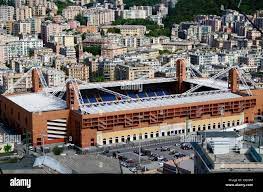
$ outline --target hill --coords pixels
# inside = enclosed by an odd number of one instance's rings
[[[237,6],[239,2],[239,0],[178,0],[178,3],[177,3],[175,8],[169,9],[169,16],[165,19],[164,24],[165,22],[165,26],[170,26],[174,23],[179,23],[183,21],[186,21],[193,20],[194,16],[197,15],[201,14],[208,15],[210,14],[215,15],[221,15],[221,5],[224,5],[225,9],[235,9],[235,6]],[[263,1],[261,0],[243,0],[241,6],[240,5],[240,10],[247,14],[251,14],[255,12],[256,10],[263,9]]]

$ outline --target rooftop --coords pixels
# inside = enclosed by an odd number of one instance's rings
[[[172,105],[176,105],[189,103],[200,102],[206,102],[216,100],[239,98],[242,96],[240,96],[227,91],[211,91],[209,92],[205,92],[195,93],[185,96],[187,95],[173,95],[154,97],[135,99],[117,101],[100,103],[90,104],[86,104],[85,107],[86,112],[91,114],[95,114],[105,112],[114,112],[126,110],[131,110],[144,108],[157,107],[167,106]]]
[[[202,85],[204,86],[213,88],[223,90],[228,90],[228,82],[226,81],[221,80],[217,79],[214,80],[210,78],[209,79],[207,78],[193,78],[191,79],[187,79],[186,82],[195,84]],[[240,85],[239,86],[240,90],[246,90],[247,88],[246,86]]]
[[[23,94],[7,96],[7,98],[21,107],[30,112],[35,112],[52,111],[66,109],[66,102],[56,97],[50,95],[46,95],[43,93],[26,93],[28,94]]]

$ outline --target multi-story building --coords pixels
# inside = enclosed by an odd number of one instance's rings
[[[6,61],[13,58],[24,56],[29,56],[30,50],[34,49],[35,48],[39,48],[43,47],[43,41],[34,37],[25,37],[25,38],[17,40],[12,40],[4,44],[0,44],[0,52],[3,52],[4,57],[2,58],[0,58],[0,60],[5,61]]]
[[[152,6],[135,6],[128,8],[131,10],[142,10],[146,11],[146,17],[148,17],[152,15],[153,10]]]
[[[144,35],[146,31],[146,27],[142,25],[118,25],[114,26],[105,26],[101,28],[106,31],[111,28],[115,28],[120,29],[120,34],[124,35],[125,36],[142,36]]]
[[[121,17],[124,19],[146,19],[147,17],[147,11],[145,10],[129,9],[131,10],[123,10],[121,13]]]
[[[15,20],[19,21],[20,20],[22,21],[32,18],[32,8],[31,8],[27,6],[22,6],[20,7],[15,9]]]
[[[191,53],[190,56],[190,60],[191,64],[198,65],[205,65],[218,64],[218,54],[214,53],[207,52],[203,52],[201,53]]]
[[[44,18],[42,17],[34,16],[34,17],[30,19],[31,25],[31,30],[32,34],[40,34],[41,32],[41,24]]]
[[[254,20],[256,26],[260,28],[263,28],[263,17],[259,17],[255,18],[255,22]]]
[[[27,3],[29,7],[33,7],[41,5],[43,6],[47,6],[47,0],[27,0]]]
[[[93,25],[98,26],[107,24],[111,24],[114,20],[115,22],[115,14],[114,10],[110,9],[100,8],[91,8],[83,11],[83,16],[87,18],[87,25]]]
[[[163,43],[162,44],[164,50],[168,50],[172,52],[174,52],[178,50],[191,50],[193,47],[194,42],[193,41],[181,40],[176,40],[172,41]]]
[[[246,136],[242,136],[233,131],[221,132],[223,131],[207,131],[203,132],[197,132],[198,136],[202,136],[203,142],[200,141],[200,145],[196,142],[192,143],[194,151],[194,174],[220,173],[241,173],[248,172],[252,171],[253,173],[258,172],[263,172],[263,167],[262,158],[259,151],[256,150],[255,145],[250,144],[242,139],[242,138]]]
[[[111,45],[103,46],[101,49],[101,56],[107,58],[111,58],[111,59],[115,57],[116,56],[121,55],[125,53],[127,53],[127,47],[121,47],[113,44]]]
[[[20,34],[24,35],[31,34],[32,30],[31,29],[31,22],[29,21],[15,21],[14,23],[13,30],[13,34],[16,35],[20,35]]]
[[[53,35],[60,35],[62,32],[62,27],[61,25],[56,23],[51,23],[49,20],[48,22],[42,23],[41,26],[41,37],[44,43],[45,44],[50,41],[50,36]]]
[[[78,79],[85,82],[89,81],[89,67],[85,65],[72,65],[68,67],[67,68],[67,72],[66,70],[67,76],[77,79]]]
[[[80,14],[82,15],[83,9],[81,6],[70,6],[66,7],[64,10],[63,8],[62,15],[63,17],[68,20],[72,20],[75,19],[76,16]]]
[[[10,6],[5,6],[1,5],[0,8],[0,21],[12,21],[14,18],[14,7]]]
[[[50,42],[55,43],[56,45],[68,47],[74,47],[75,43],[74,42],[74,35],[66,34],[64,33],[60,33],[62,34],[58,34],[50,35]]]
[[[76,58],[76,51],[74,47],[61,47],[60,50],[60,54],[64,55],[66,57],[72,58]]]
[[[52,87],[63,86],[65,83],[65,79],[66,77],[64,72],[63,71],[52,68],[43,68],[42,71],[48,87]]]
[[[154,71],[153,67],[146,64],[142,64],[142,63],[135,61],[137,62],[130,62],[123,64],[118,64],[116,67],[116,79],[121,80],[135,80],[141,78],[147,78],[151,79],[154,78]]]
[[[36,6],[32,7],[32,15],[35,16],[46,16],[47,9],[46,6],[40,5],[38,6]]]
[[[110,59],[106,59],[104,60],[103,61],[99,63],[98,68],[99,74],[103,74],[105,82],[106,81],[112,81],[116,80],[116,72],[115,70],[117,65],[126,63],[122,60],[120,59],[108,60]]]

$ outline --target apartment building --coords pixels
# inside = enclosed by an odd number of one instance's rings
[[[49,87],[53,87],[62,86],[65,84],[65,79],[66,77],[64,72],[63,71],[52,68],[44,68],[42,69],[43,75],[47,83],[48,88]]]
[[[15,11],[15,20],[19,21],[20,20],[22,21],[32,18],[32,8],[31,8],[27,6],[21,6],[20,8],[16,8]]]
[[[116,79],[121,80],[135,80],[141,78],[147,78],[151,79],[154,78],[154,71],[153,67],[146,64],[143,64],[137,61],[135,62],[130,62],[123,64],[118,64],[116,68]]]
[[[66,73],[67,71],[67,76],[69,76],[73,78],[79,79],[79,80],[87,82],[88,80],[89,82],[89,67],[85,65],[72,65],[68,67],[67,66]]]
[[[15,35],[19,35],[23,34],[21,35],[31,34],[31,22],[29,21],[15,21],[14,23],[13,30],[13,34]]]
[[[35,16],[45,16],[47,11],[47,10],[46,6],[40,5],[38,6],[36,6],[32,7],[32,15]]]
[[[0,21],[12,21],[14,18],[14,12],[15,14],[14,10],[14,7],[10,6],[0,6]]]
[[[87,25],[93,25],[98,26],[107,24],[111,24],[111,22],[115,21],[115,14],[114,10],[110,9],[100,8],[91,8],[86,10],[85,10],[83,14],[87,19]]]
[[[124,47],[118,46],[114,44],[110,45],[107,45],[102,47],[101,52],[101,56],[107,58],[114,58],[116,56],[121,55],[125,53],[127,53],[127,47]]]
[[[48,42],[50,42],[50,36],[53,35],[60,35],[62,33],[62,29],[63,29],[62,25],[56,23],[52,23],[49,21],[46,22],[41,24],[41,37],[45,45]]]
[[[29,56],[30,50],[34,49],[35,48],[39,48],[43,47],[43,41],[34,37],[26,37],[22,39],[13,40],[9,41],[4,44],[0,44],[0,52],[2,52],[4,57],[0,58],[0,60],[4,61],[4,62],[10,59],[19,57],[24,56]]]
[[[64,10],[63,8],[62,15],[63,17],[68,20],[72,20],[75,19],[76,16],[83,13],[83,8],[80,6],[70,6],[66,7]]]

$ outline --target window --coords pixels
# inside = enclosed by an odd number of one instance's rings
[[[104,137],[103,141],[103,145],[106,145],[106,139]]]
[[[171,131],[171,135],[174,135],[174,131]]]
[[[112,138],[109,138],[109,144],[112,144]]]
[[[185,130],[183,128],[182,133],[185,133]]]
[[[211,124],[208,124],[208,130],[212,129],[211,128]]]
[[[235,126],[235,121],[233,119],[232,124],[232,126]]]
[[[230,121],[228,121],[227,126],[228,127],[230,127]]]
[[[178,130],[178,133],[181,134],[181,130]]]
[[[221,124],[219,122],[218,124],[218,128],[221,128]]]
[[[165,136],[165,132],[162,132],[162,136]]]
[[[216,123],[213,123],[213,129],[216,129]]]
[[[177,130],[175,130],[175,136],[177,134]]]
[[[199,124],[198,126],[198,131],[202,130],[201,129],[201,126]]]
[[[133,135],[133,139],[135,142],[136,138],[136,134]]]
[[[167,135],[170,136],[170,131],[169,132],[168,130]]]
[[[94,146],[95,145],[94,140],[94,138],[92,138],[91,141],[91,146]]]
[[[203,130],[206,130],[206,125],[204,123],[203,128]]]
[[[127,136],[127,141],[130,141],[130,135]]]
[[[190,129],[187,129],[188,134],[190,131]]]
[[[240,122],[238,121],[240,120],[237,120],[237,124],[238,126]]]
[[[148,137],[148,133],[145,133],[145,139],[149,138]]]
[[[121,142],[125,142],[125,139],[123,135],[121,138]]]
[[[225,122],[223,122],[223,128],[227,127],[225,126]]]
[[[159,132],[157,130],[156,135],[156,137],[159,137]]]
[[[150,137],[153,138],[154,137],[153,132],[151,132]]]
[[[142,134],[139,134],[139,138],[141,141],[142,137]]]
[[[115,143],[118,143],[119,141],[118,137],[115,137]]]

